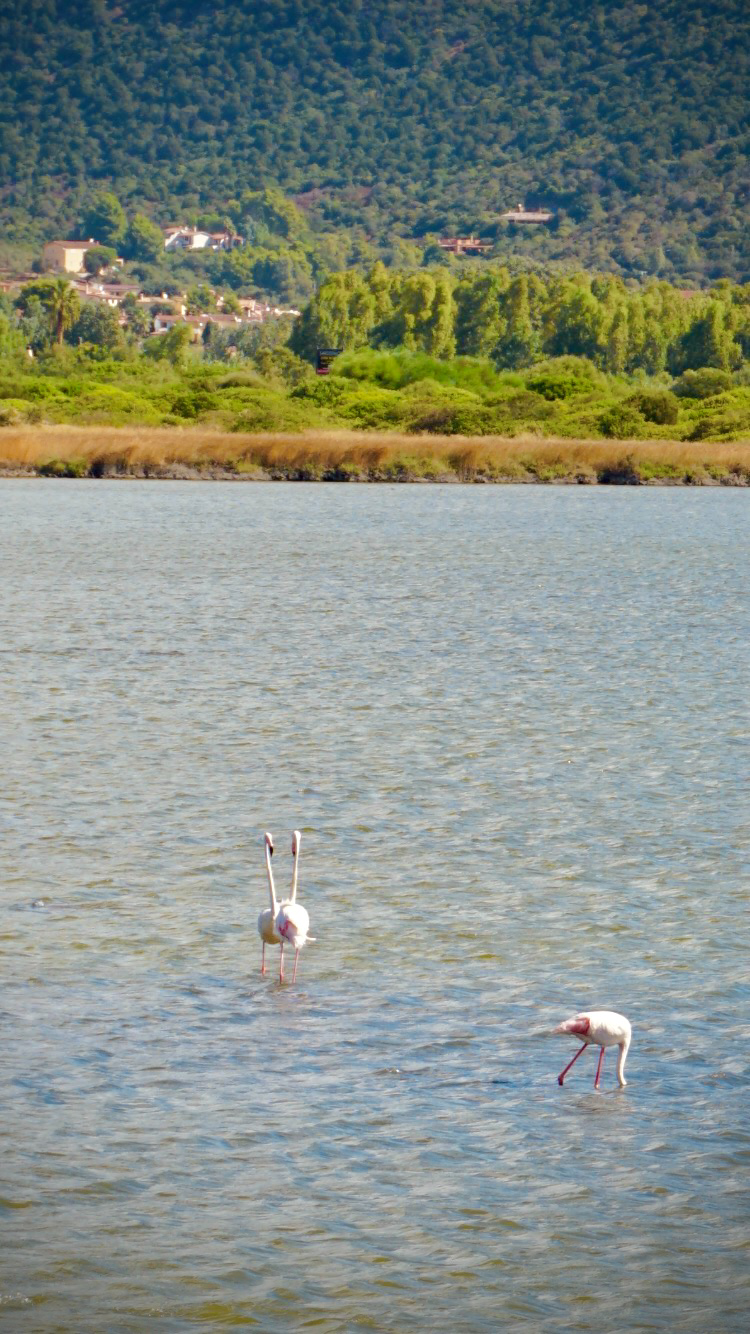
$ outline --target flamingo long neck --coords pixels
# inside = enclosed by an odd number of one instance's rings
[[[628,1036],[619,1046],[619,1051],[617,1065],[617,1077],[621,1086],[625,1085],[624,1075],[623,1073],[631,1039]]]
[[[278,904],[275,893],[275,889],[271,864],[271,852],[268,844],[265,845],[265,857],[269,888],[270,904],[272,913],[275,919],[278,909]]]
[[[293,862],[293,871],[290,892],[290,902],[296,902],[298,873],[298,863],[300,846],[300,840],[298,839],[295,844],[295,848]]]

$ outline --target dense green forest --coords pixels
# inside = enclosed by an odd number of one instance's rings
[[[227,218],[257,247],[269,238],[242,197],[271,184],[300,205],[321,269],[406,260],[403,248],[412,238],[475,232],[494,242],[492,257],[528,269],[572,264],[641,281],[650,275],[695,288],[724,277],[741,283],[750,279],[750,240],[742,216],[747,203],[749,35],[746,0],[660,0],[660,4],[580,4],[570,0],[423,0],[419,5],[402,0],[231,0],[221,6],[190,0],[76,0],[0,0],[0,223],[9,241],[36,246],[57,233],[79,233],[92,192],[113,189],[129,212],[160,222]],[[501,221],[500,214],[520,201],[554,210],[554,226],[530,229]],[[303,267],[286,285],[308,295],[317,273]]]

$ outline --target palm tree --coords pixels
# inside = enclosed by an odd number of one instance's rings
[[[74,325],[80,312],[80,301],[78,295],[67,280],[63,278],[59,278],[50,283],[48,292],[43,299],[49,314],[51,324],[57,343],[62,344],[64,332]]]

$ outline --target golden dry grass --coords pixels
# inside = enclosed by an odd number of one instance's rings
[[[723,475],[750,480],[750,441],[718,444],[711,442],[587,440],[520,435],[512,438],[417,435],[318,430],[303,434],[240,434],[195,428],[181,429],[48,425],[8,427],[0,431],[0,469],[32,472],[55,461],[64,466],[75,462],[81,472],[159,475],[178,469],[241,472],[260,470],[271,474],[320,476],[340,471],[368,476],[403,475],[516,478],[548,480],[571,478],[617,480],[617,474],[629,472],[646,480],[709,480]]]

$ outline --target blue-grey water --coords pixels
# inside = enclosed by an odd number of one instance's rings
[[[279,485],[16,480],[0,484],[0,894],[1,1328],[16,1331],[170,1331],[254,1328],[263,1331],[739,1331],[748,1327],[748,1009],[750,498],[743,490]],[[278,887],[288,884],[292,828],[303,830],[299,892],[313,923],[295,987],[261,975],[256,917],[267,902],[261,835],[273,831]],[[594,1091],[595,1054],[585,1052],[560,1089],[555,1078],[576,1047],[548,1030],[584,1007],[615,1008],[631,1018],[634,1036],[621,1091],[608,1052],[600,1092]]]

